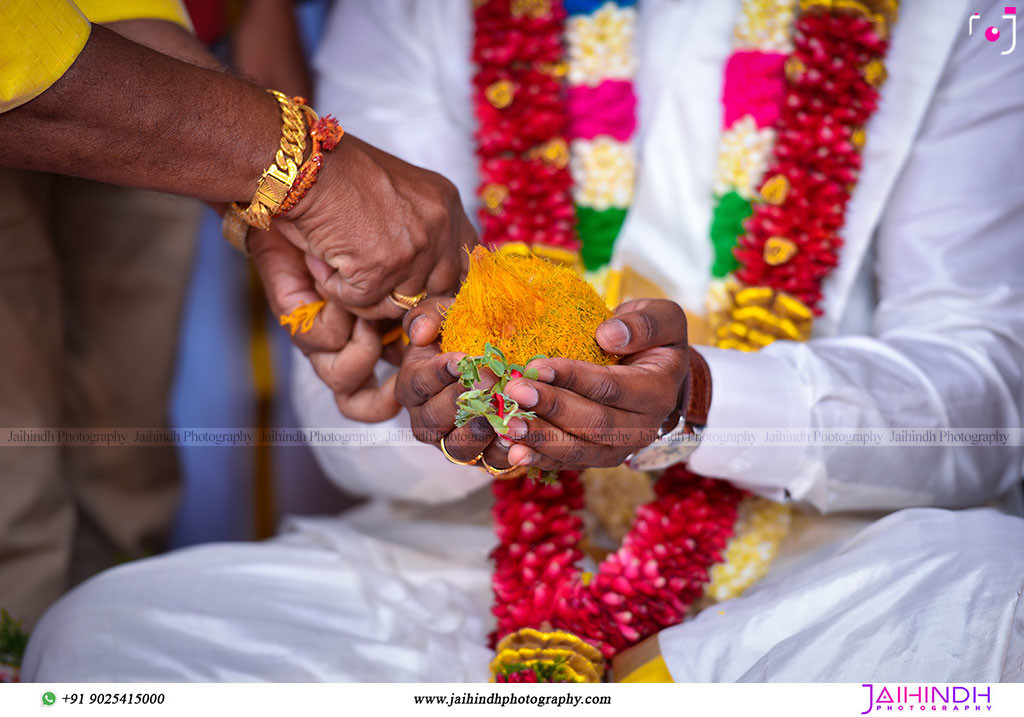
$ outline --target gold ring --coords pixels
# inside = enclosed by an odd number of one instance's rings
[[[483,457],[483,451],[475,458],[470,461],[461,461],[451,456],[446,449],[444,442],[444,437],[442,437],[440,441],[440,447],[445,457],[452,463],[459,465],[466,466],[474,465]]]
[[[391,291],[388,298],[394,305],[406,311],[414,309],[426,296],[428,292],[424,291],[414,296],[409,296],[401,294],[396,291]]]
[[[515,471],[521,468],[520,466],[511,466],[505,469],[498,469],[491,466],[487,463],[485,458],[483,458],[483,454],[481,454],[480,458],[482,466],[490,475],[497,477]]]

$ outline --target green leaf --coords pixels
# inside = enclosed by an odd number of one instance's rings
[[[489,362],[489,367],[496,377],[502,377],[505,375],[506,367],[504,362],[492,358]]]
[[[503,363],[507,363],[507,360],[503,352],[498,348],[489,343],[485,343],[485,353],[498,357]]]
[[[536,368],[531,368],[524,371],[523,373],[526,378],[535,380],[539,378],[539,372]]]
[[[539,359],[547,358],[547,356],[543,354],[537,354],[533,356],[527,361],[527,365],[528,364],[534,360]]]
[[[492,427],[498,432],[505,435],[509,429],[504,420],[493,414],[485,416]]]
[[[485,415],[492,407],[489,400],[472,399],[466,402],[466,408],[476,415]]]

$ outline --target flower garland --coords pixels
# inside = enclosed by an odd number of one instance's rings
[[[540,255],[574,265],[581,259],[588,270],[597,271],[606,265],[632,199],[636,153],[630,140],[635,130],[636,99],[632,80],[636,66],[632,46],[636,14],[633,0],[570,0],[564,4],[547,0],[477,0],[475,12],[476,30],[473,57],[478,69],[474,77],[477,153],[480,163],[481,222],[483,242],[508,252],[529,249]]]
[[[714,282],[709,297],[709,311],[719,347],[754,351],[778,339],[807,340],[820,309],[823,283],[837,265],[846,210],[861,167],[861,151],[866,139],[864,127],[879,105],[879,86],[884,82],[888,29],[896,17],[897,0],[799,0],[800,13],[791,35],[786,29],[795,7],[795,0],[745,0],[734,52],[727,65],[723,95],[725,131],[722,138],[716,182],[717,203],[710,232],[714,251],[713,277],[727,279]]]
[[[493,512],[499,546],[493,551],[496,635],[516,635],[525,629],[563,630],[597,648],[606,659],[661,629],[682,622],[693,603],[703,597],[712,566],[721,561],[737,519],[739,502],[745,494],[726,482],[698,477],[679,465],[667,470],[655,485],[656,500],[638,509],[635,521],[620,548],[601,562],[593,576],[580,570],[583,519],[575,512],[583,507],[583,489],[577,473],[564,471],[556,483],[548,485],[523,479],[494,482],[495,501]],[[502,649],[491,666],[496,678],[520,671],[521,656]]]
[[[636,20],[635,0],[620,0],[616,2],[576,1],[565,4],[569,13],[565,39],[569,66],[567,103],[569,112],[570,162],[577,222],[576,230],[581,243],[581,257],[588,272],[598,272],[610,263],[613,246],[624,222],[628,207],[632,202],[636,171],[636,152],[632,138],[636,128],[636,96],[633,83],[637,64],[633,50]]]
[[[477,3],[474,14],[476,31],[472,58],[478,69],[473,79],[475,113],[479,124],[476,136],[481,182],[479,191],[482,201],[479,217],[484,242],[492,246],[528,247],[543,256],[572,262],[579,245],[575,232],[568,147],[565,138],[568,116],[561,77],[564,73],[562,41],[566,13],[560,4],[537,0],[493,0]]]
[[[746,0],[736,30],[736,50],[725,72],[725,124],[715,185],[717,199],[712,231],[716,278],[709,299],[719,320],[719,345],[750,349],[768,343],[761,334],[805,339],[820,295],[820,282],[835,263],[836,236],[860,158],[844,144],[863,145],[862,126],[878,102],[856,79],[875,87],[884,74],[884,34],[895,13],[876,11],[855,0],[805,0],[791,36],[796,0]],[[496,681],[598,681],[606,658],[683,619],[696,604],[731,598],[764,574],[788,526],[788,509],[748,495],[724,482],[701,478],[675,465],[655,485],[656,499],[640,508],[620,548],[606,558],[592,575],[580,571],[583,491],[578,474],[564,471],[553,485],[519,479],[494,482],[494,519],[499,544],[493,552],[497,655],[490,668]],[[628,141],[635,129],[634,94],[613,83],[636,70],[621,40],[631,34],[636,11],[613,2],[526,0],[477,0],[475,47],[478,132],[484,241],[514,249],[525,246],[562,260],[591,241],[591,270],[606,263],[614,237],[593,239],[592,226],[617,235],[631,195],[635,161]],[[558,55],[564,30],[570,61],[566,70]],[[569,100],[563,102],[557,79],[568,74]],[[572,233],[571,200],[576,198],[577,232]],[[573,137],[568,159],[564,136]],[[604,106],[618,108],[617,112],[594,112]]]

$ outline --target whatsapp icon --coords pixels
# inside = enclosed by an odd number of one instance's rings
[[[54,693],[47,691],[42,696],[42,701],[43,705],[48,706],[54,705],[56,701],[56,697]]]

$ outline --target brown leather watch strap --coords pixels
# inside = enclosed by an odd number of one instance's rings
[[[710,371],[706,362],[699,352],[691,346],[689,350],[689,362],[690,366],[689,389],[683,416],[686,423],[701,426],[706,425],[711,403],[712,391],[712,385]]]

